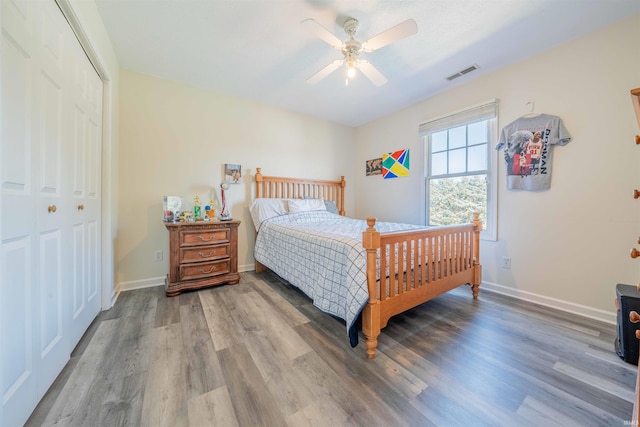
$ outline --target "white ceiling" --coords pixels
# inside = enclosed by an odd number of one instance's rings
[[[95,0],[122,68],[260,102],[350,126],[357,126],[425,99],[437,93],[639,12],[640,0],[361,0],[339,1],[304,0]],[[362,53],[360,58],[368,60],[389,79],[387,85],[376,87],[360,73],[346,87],[344,69],[339,69],[314,86],[305,80],[333,60],[342,58],[341,54],[316,37],[300,21],[312,17],[341,39],[348,39],[341,25],[347,17],[356,17],[361,23],[356,39],[365,40],[409,18],[416,20],[419,29],[417,34],[370,53]],[[473,64],[479,65],[478,70],[450,82],[445,78]]]

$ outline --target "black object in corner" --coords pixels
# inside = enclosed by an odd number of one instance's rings
[[[615,341],[615,352],[626,362],[638,365],[639,346],[640,342],[636,336],[636,330],[640,330],[640,323],[635,324],[630,321],[629,317],[629,313],[634,311],[640,314],[640,293],[636,286],[621,284],[617,284],[616,289],[617,327],[617,337]]]

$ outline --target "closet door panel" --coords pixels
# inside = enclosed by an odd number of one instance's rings
[[[87,300],[95,313],[99,312],[100,308],[100,255],[100,233],[99,223],[97,220],[93,220],[88,223],[88,230],[87,237],[88,241],[87,260]]]
[[[100,120],[94,120],[98,112],[94,109],[93,116],[88,120],[87,133],[87,182],[84,213],[87,226],[87,299],[91,312],[98,313],[100,309],[100,278],[101,274],[100,263],[100,214],[101,204],[100,187],[101,165],[101,131]],[[101,100],[101,91],[98,96]]]
[[[38,161],[39,171],[38,191],[42,197],[52,197],[57,199],[60,197],[61,171],[60,165],[61,161],[62,127],[62,82],[56,80],[42,69],[39,76],[40,90],[40,111],[37,131],[39,157]]]
[[[29,407],[22,402],[37,401],[37,380],[34,370],[34,341],[32,320],[34,316],[33,309],[32,254],[31,236],[4,240],[2,244],[2,280],[4,285],[0,290],[0,299],[2,318],[0,324],[2,328],[0,332],[0,348],[12,350],[3,352],[3,363],[1,375],[3,382],[0,394],[5,407],[3,413],[4,425],[19,425],[29,412]],[[12,411],[6,409],[11,407]]]
[[[2,110],[2,173],[0,187],[2,194],[2,222],[0,302],[1,308],[0,348],[10,351],[3,350],[0,395],[3,407],[1,425],[21,425],[32,409],[32,402],[37,402],[38,367],[35,361],[38,353],[39,323],[37,309],[38,290],[37,285],[38,258],[34,252],[37,244],[35,212],[36,194],[33,178],[34,138],[35,76],[37,69],[35,64],[38,51],[32,32],[34,27],[30,4],[17,1],[2,2],[2,69],[1,76]]]
[[[83,332],[82,328],[73,326],[77,319],[83,317],[86,310],[87,279],[86,274],[86,226],[84,222],[84,209],[86,162],[86,114],[82,105],[74,102],[72,109],[73,115],[71,132],[72,136],[71,146],[72,150],[71,154],[72,166],[70,172],[72,176],[71,188],[72,196],[71,214],[73,218],[72,256],[73,264],[71,269],[73,276],[71,283],[72,291],[72,343],[78,340]],[[78,90],[77,86],[73,89]]]
[[[35,71],[34,56],[38,54],[32,36],[27,29],[15,23],[27,24],[31,21],[23,17],[24,10],[16,8],[16,4],[26,8],[26,4],[11,2],[3,5],[2,60],[1,89],[4,104],[12,107],[2,109],[3,118],[2,125],[2,211],[3,215],[2,226],[2,239],[15,239],[32,234],[35,221],[34,212],[35,202],[33,186],[33,177],[32,156],[34,151],[33,142],[34,76]],[[15,25],[4,26],[6,20]]]
[[[73,152],[73,162],[72,171],[73,175],[72,188],[72,194],[75,199],[82,199],[85,194],[84,190],[85,184],[85,165],[86,151],[85,147],[86,123],[86,115],[81,106],[75,104],[73,110],[73,134],[72,138]]]
[[[39,397],[43,395],[66,363],[69,357],[69,351],[65,339],[64,328],[65,318],[63,309],[64,305],[64,298],[62,282],[62,242],[60,230],[49,230],[40,234],[39,245],[39,256],[40,262],[39,281],[40,291],[39,306],[40,332],[37,359],[40,369],[38,377],[38,389]]]
[[[85,309],[85,304],[86,292],[85,285],[86,281],[85,262],[86,255],[85,251],[86,231],[83,223],[74,225],[73,232],[73,263],[72,272],[73,276],[72,285],[72,293],[73,319],[80,317]]]
[[[101,150],[102,81],[86,58],[85,54],[78,42],[73,38],[69,42],[71,89],[70,96],[74,118],[72,123],[71,146],[73,162],[72,169],[72,214],[74,234],[74,251],[79,255],[74,257],[74,265],[72,269],[76,278],[73,282],[73,317],[71,321],[71,342],[75,345],[100,310],[100,267],[99,244]]]
[[[38,284],[39,294],[37,312],[40,322],[38,365],[40,370],[38,377],[38,392],[40,397],[44,394],[69,358],[70,352],[65,312],[70,310],[70,294],[65,288],[71,281],[69,242],[71,230],[69,196],[64,193],[65,189],[63,178],[65,147],[65,132],[69,113],[66,103],[66,83],[64,73],[63,41],[66,23],[54,2],[46,2],[38,12],[40,51],[35,83],[37,96],[36,111],[38,119],[34,121],[34,133],[38,156],[34,173],[37,182],[36,219],[38,241]]]
[[[69,207],[64,194],[65,188],[63,178],[65,147],[65,128],[69,112],[66,105],[66,93],[64,43],[66,23],[54,2],[45,2],[38,16],[41,29],[38,33],[41,48],[38,78],[38,119],[36,123],[38,154],[36,173],[38,177],[37,224],[39,238],[39,290],[40,341],[38,359],[41,369],[38,385],[39,396],[43,395],[66,363],[70,354],[65,312],[69,309],[69,297],[64,287],[70,280],[69,244],[70,230]]]
[[[2,42],[4,51],[3,55],[8,59],[2,71],[2,89],[3,97],[11,102],[12,108],[3,110],[3,118],[2,137],[5,142],[2,147],[3,151],[2,190],[15,194],[30,195],[31,157],[31,117],[30,112],[32,104],[31,93],[31,67],[32,63],[29,52],[29,46],[25,46],[9,34],[4,33]]]

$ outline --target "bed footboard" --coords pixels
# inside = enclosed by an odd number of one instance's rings
[[[424,230],[387,233],[381,233],[375,230],[376,218],[367,218],[368,229],[363,233],[363,245],[367,253],[367,279],[369,295],[369,301],[363,310],[362,325],[366,340],[368,358],[374,358],[377,345],[377,338],[391,317],[423,303],[441,294],[464,284],[471,285],[473,298],[477,298],[481,281],[481,266],[479,262],[479,238],[482,225],[478,213],[474,213],[474,220],[469,224],[439,227]]]

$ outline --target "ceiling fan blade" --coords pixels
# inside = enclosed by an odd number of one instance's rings
[[[306,80],[310,84],[315,84],[326,77],[334,71],[343,65],[344,60],[335,60],[323,68],[308,79]]]
[[[412,19],[409,19],[367,40],[362,43],[362,49],[368,53],[388,45],[394,42],[417,33],[418,29],[416,22]]]
[[[337,50],[341,50],[343,46],[343,41],[342,41],[323,26],[312,18],[310,18],[302,21],[301,23],[308,27],[315,35]]]
[[[387,81],[386,77],[376,68],[369,62],[365,60],[360,60],[358,66],[359,70],[370,80],[371,80],[374,85],[378,87],[384,85]]]

